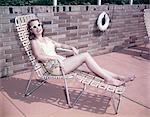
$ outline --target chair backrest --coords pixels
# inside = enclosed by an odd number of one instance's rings
[[[150,9],[145,9],[144,12],[144,19],[147,32],[149,38],[150,40]]]
[[[31,49],[31,46],[29,38],[29,33],[27,27],[28,20],[29,21],[32,19],[37,19],[37,18],[34,14],[31,14],[27,15],[18,16],[15,18],[15,22],[16,28],[20,41],[21,41],[27,55],[28,56],[31,63],[34,68],[34,69],[36,72],[38,76],[38,77],[43,78],[44,78],[44,74],[46,73],[46,70],[43,66],[43,64],[39,63],[35,57],[34,56]]]

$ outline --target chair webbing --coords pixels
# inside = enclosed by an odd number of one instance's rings
[[[78,72],[76,76],[77,80],[82,83],[96,87],[101,89],[106,90],[110,92],[113,92],[117,94],[122,94],[125,90],[125,86],[124,85],[118,86],[116,86],[105,83],[104,79],[103,79],[100,77],[95,76],[87,73],[82,72]]]
[[[38,76],[38,77],[42,78],[46,72],[47,71],[43,68],[42,64],[38,63],[35,57],[33,56],[30,43],[29,38],[29,33],[27,29],[27,25],[28,21],[30,21],[32,19],[37,19],[37,17],[33,14],[29,14],[31,15],[25,15],[16,17],[15,19],[15,23],[18,35],[21,42],[27,55],[28,56],[31,63],[34,68],[34,69],[36,72]]]

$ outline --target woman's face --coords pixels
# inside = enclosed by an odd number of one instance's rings
[[[30,31],[36,36],[42,35],[43,31],[42,24],[37,20],[33,21],[30,23]]]

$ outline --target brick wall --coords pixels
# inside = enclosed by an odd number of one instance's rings
[[[130,44],[130,42],[133,44],[143,43],[143,39],[147,37],[147,35],[144,23],[143,14],[143,10],[146,8],[150,8],[150,5],[135,5],[131,6],[127,5],[122,6],[122,5],[116,6],[118,5],[110,5],[108,6],[104,5],[100,6],[96,6],[92,5],[93,6],[60,6],[56,7],[50,6],[26,6],[14,7],[0,6],[0,77],[8,76],[21,71],[27,70],[30,65],[27,57],[25,54],[20,42],[17,37],[14,24],[14,18],[19,15],[26,14],[34,13],[43,21],[45,29],[45,35],[50,36],[55,40],[59,42],[69,44],[74,46],[78,48],[82,52],[89,51],[93,56],[111,52],[114,47],[119,45]],[[109,15],[111,22],[107,31],[103,32],[100,32],[97,27],[96,22],[98,16],[102,11],[106,11]]]

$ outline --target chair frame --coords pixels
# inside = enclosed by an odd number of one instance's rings
[[[60,67],[61,68],[62,76],[54,76],[48,73],[42,64],[39,64],[36,59],[32,53],[32,52],[29,39],[29,35],[27,29],[27,22],[32,19],[36,19],[38,18],[34,15],[36,14],[29,14],[27,15],[17,16],[15,19],[16,31],[17,29],[18,36],[20,40],[21,41],[27,55],[33,67],[28,81],[26,87],[25,91],[24,96],[28,96],[32,94],[33,92],[39,88],[44,84],[45,84],[48,79],[56,78],[57,79],[62,78],[64,81],[64,87],[66,99],[68,106],[72,108],[77,102],[84,92],[86,88],[86,85],[90,85],[100,89],[105,90],[111,93],[111,97],[115,113],[116,115],[118,112],[120,103],[122,95],[125,90],[125,86],[121,86],[117,87],[118,86],[109,85],[104,82],[104,80],[99,77],[91,75],[92,74],[85,73],[81,71],[75,71],[69,74],[65,74],[64,70]],[[83,84],[83,87],[79,94],[73,102],[71,103],[69,91],[67,80],[71,78],[74,78],[79,82]],[[36,76],[40,79],[37,81],[40,81],[37,86],[36,86],[29,90],[33,77],[34,73],[36,73]],[[118,101],[116,106],[115,104],[115,100],[114,96],[115,94],[119,96]]]

